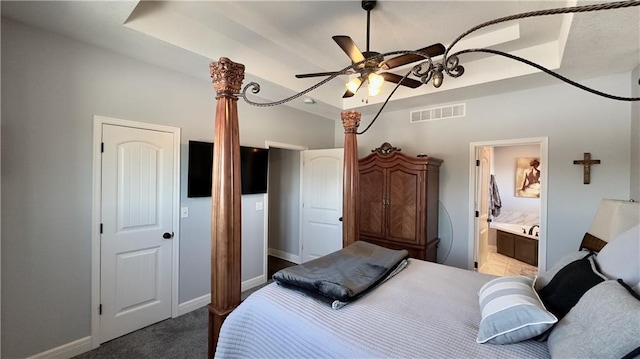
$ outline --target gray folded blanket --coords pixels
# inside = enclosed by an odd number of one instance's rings
[[[406,267],[408,254],[407,250],[393,250],[363,241],[358,241],[342,249],[322,257],[291,267],[280,270],[273,275],[274,281],[280,285],[308,293],[331,304],[334,309],[338,309],[348,303],[357,299]]]

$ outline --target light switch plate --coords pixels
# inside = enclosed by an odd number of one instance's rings
[[[187,218],[189,216],[188,207],[181,207],[181,218]]]
[[[260,201],[259,201],[257,202],[256,203],[256,210],[259,211],[264,209],[264,202]]]

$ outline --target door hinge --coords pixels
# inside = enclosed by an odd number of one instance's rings
[[[475,211],[475,217],[478,218],[479,216],[479,211]]]
[[[104,142],[101,142],[101,151],[103,154],[104,150]]]
[[[100,304],[98,309],[99,311],[99,315],[102,315],[102,304]]]
[[[103,223],[100,223],[100,234],[104,233],[103,232]]]
[[[478,262],[474,262],[474,268],[477,269],[478,269]]]
[[[476,161],[476,166],[480,166],[480,161],[478,158]]]

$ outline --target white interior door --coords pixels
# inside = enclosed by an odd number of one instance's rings
[[[103,124],[102,186],[101,217],[102,226],[101,247],[100,292],[102,314],[100,318],[100,342],[104,342],[170,317],[171,309],[173,213],[174,145],[173,133]]]
[[[489,251],[488,245],[489,241],[489,196],[490,176],[491,154],[491,147],[482,147],[480,150],[480,184],[479,193],[480,197],[479,202],[479,209],[478,230],[479,228],[478,261],[479,271],[482,272],[484,266],[487,262]]]
[[[342,215],[343,160],[344,154],[342,147],[335,149],[313,150],[303,151],[302,192],[302,263],[330,253],[342,248],[342,223],[340,219]]]

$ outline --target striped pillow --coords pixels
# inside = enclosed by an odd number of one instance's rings
[[[547,311],[533,288],[533,277],[517,276],[519,277],[502,277],[491,280],[482,287],[479,292],[479,301],[482,319],[480,323],[478,336],[476,340],[479,343],[502,344],[508,344],[530,339],[543,333],[554,325],[558,320],[553,314]]]

